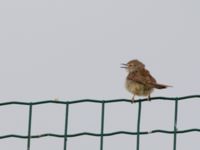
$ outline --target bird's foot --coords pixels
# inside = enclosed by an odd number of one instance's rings
[[[131,100],[132,105],[135,101],[134,95]]]
[[[149,94],[148,97],[148,101],[151,101],[151,98]]]

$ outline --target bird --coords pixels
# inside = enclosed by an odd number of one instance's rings
[[[168,87],[173,87],[169,85],[161,84],[157,83],[156,79],[155,79],[145,67],[145,65],[140,61],[136,59],[134,59],[125,64],[123,63],[121,67],[121,68],[125,68],[128,72],[125,83],[126,87],[126,88],[129,92],[133,94],[132,101],[131,100],[132,104],[135,100],[135,95],[138,96],[143,96],[148,97],[149,102],[150,100],[150,96],[154,89],[164,89]]]

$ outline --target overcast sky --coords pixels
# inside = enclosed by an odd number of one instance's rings
[[[200,0],[143,0],[139,1],[133,0],[103,0],[99,1],[89,0],[36,0],[32,1],[22,0],[9,0],[0,2],[0,77],[0,101],[25,101],[30,102],[57,98],[61,100],[94,99],[104,100],[124,98],[129,99],[133,96],[124,89],[124,81],[128,72],[120,68],[120,63],[125,63],[132,59],[140,59],[159,83],[173,85],[173,89],[157,90],[151,96],[172,96],[176,97],[195,94],[200,94],[199,70],[200,62]],[[142,130],[164,129],[173,130],[174,102],[153,101],[144,103],[142,126]],[[48,132],[63,134],[64,126],[64,106],[49,105],[35,106],[33,116],[33,134],[39,134]],[[69,133],[88,132],[99,132],[100,124],[100,105],[88,104],[73,105],[70,109]],[[122,103],[106,106],[106,117],[105,132],[124,130],[134,132],[136,128],[137,112],[137,104]],[[0,135],[13,134],[27,135],[27,108],[22,106],[5,106],[0,108]],[[199,113],[199,104],[198,99],[180,103],[179,115],[181,113],[179,129],[200,128]],[[141,150],[152,149],[158,149],[167,150],[172,149],[173,135],[154,134],[149,136],[143,136]],[[132,150],[135,148],[135,136],[120,136],[105,138],[105,150],[120,149]],[[69,150],[75,150],[90,149],[95,150],[99,149],[99,138],[84,136],[69,140]],[[199,141],[200,137],[199,133],[180,134],[177,149],[182,150],[192,149],[197,150],[200,146]],[[31,150],[41,149],[56,150],[62,149],[63,139],[51,138],[42,138],[37,140],[33,140]],[[26,140],[10,138],[0,141],[0,148],[9,150],[14,149],[26,150]]]

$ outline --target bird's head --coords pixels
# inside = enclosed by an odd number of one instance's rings
[[[145,68],[145,65],[141,62],[139,60],[135,59],[136,60],[132,60],[125,64],[120,64],[122,65],[121,68],[123,68],[127,69],[128,72],[134,72],[139,70]]]

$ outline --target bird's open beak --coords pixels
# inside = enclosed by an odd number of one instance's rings
[[[127,69],[128,67],[128,65],[123,63],[120,65],[123,65],[119,68],[123,68]]]

